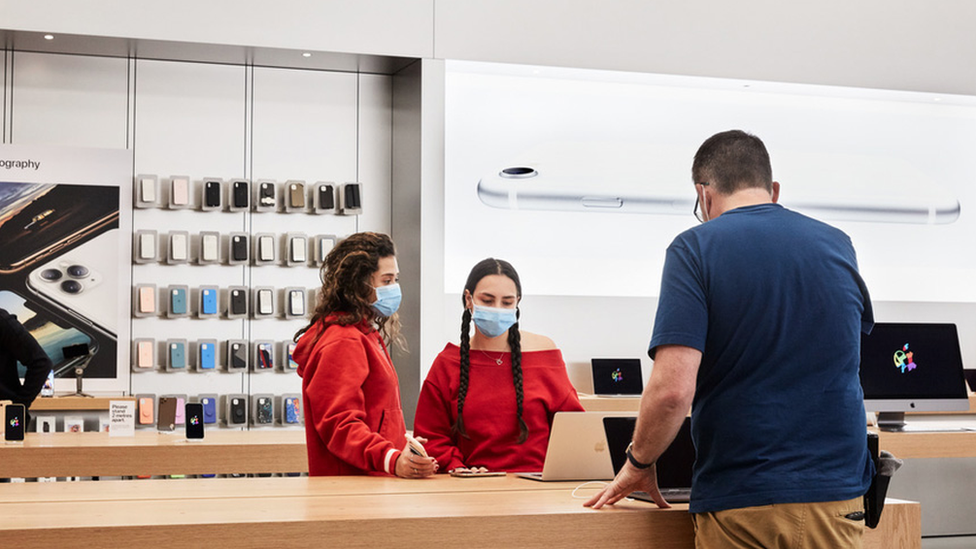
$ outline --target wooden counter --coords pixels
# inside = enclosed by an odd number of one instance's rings
[[[375,547],[416,542],[451,547],[616,547],[693,548],[692,524],[684,504],[664,511],[644,502],[624,502],[597,512],[586,508],[571,493],[578,483],[540,483],[514,477],[459,479],[441,475],[433,479],[414,481],[380,477],[155,480],[76,483],[36,483],[7,486],[0,494],[0,537],[6,546],[29,548],[84,544],[99,547],[130,547],[170,540],[201,546],[264,547],[298,546]],[[869,530],[865,537],[865,548],[920,548],[920,507],[917,503],[888,500],[879,530]],[[583,496],[595,491],[581,490]]]
[[[604,411],[635,412],[639,411],[640,397],[602,397],[590,395],[580,394],[579,399],[585,411]]]
[[[900,459],[923,458],[971,458],[976,457],[976,432],[917,432],[913,433],[879,432],[879,448],[890,452]]]
[[[180,429],[172,434],[161,434],[155,431],[137,431],[133,437],[111,437],[106,433],[28,433],[23,444],[0,444],[0,478],[19,477],[118,476],[190,474],[269,473],[308,472],[304,430],[269,429],[244,431],[232,430],[210,430],[202,441],[187,442]]]

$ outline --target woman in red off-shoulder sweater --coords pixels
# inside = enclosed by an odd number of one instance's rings
[[[561,353],[549,338],[519,330],[518,321],[521,287],[517,272],[508,262],[490,258],[480,262],[472,269],[465,286],[460,345],[448,344],[435,360],[425,381],[419,398],[414,427],[415,434],[428,440],[425,446],[429,455],[437,460],[442,471],[480,467],[496,471],[542,471],[553,415],[560,411],[583,411],[576,392],[569,380]],[[469,332],[472,319],[475,325],[474,335]]]

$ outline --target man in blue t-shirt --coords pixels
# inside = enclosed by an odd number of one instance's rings
[[[859,274],[852,242],[841,230],[778,206],[779,183],[773,181],[769,156],[760,138],[735,130],[714,135],[703,143],[693,160],[692,175],[698,197],[695,212],[704,223],[679,235],[668,248],[649,355],[656,361],[644,397],[627,462],[612,484],[586,504],[595,508],[615,502],[635,490],[646,490],[660,507],[669,506],[658,491],[654,463],[674,437],[690,407],[696,456],[690,509],[694,516],[697,547],[770,547],[785,539],[800,547],[860,547],[864,527],[862,495],[867,491],[874,469],[866,445],[865,415],[858,373],[861,332],[874,326],[869,294]]]

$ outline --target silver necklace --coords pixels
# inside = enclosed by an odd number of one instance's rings
[[[503,360],[504,352],[502,352],[501,356],[497,358],[493,357],[484,351],[485,350],[478,349],[479,353],[480,352],[487,357],[495,362],[499,366],[503,364]]]

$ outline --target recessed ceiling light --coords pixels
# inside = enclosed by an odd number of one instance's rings
[[[46,34],[43,38],[46,40],[52,40],[55,38],[54,35],[50,34]]]
[[[303,57],[308,58],[312,56],[313,55],[309,52],[306,52],[302,53],[302,55]]]

